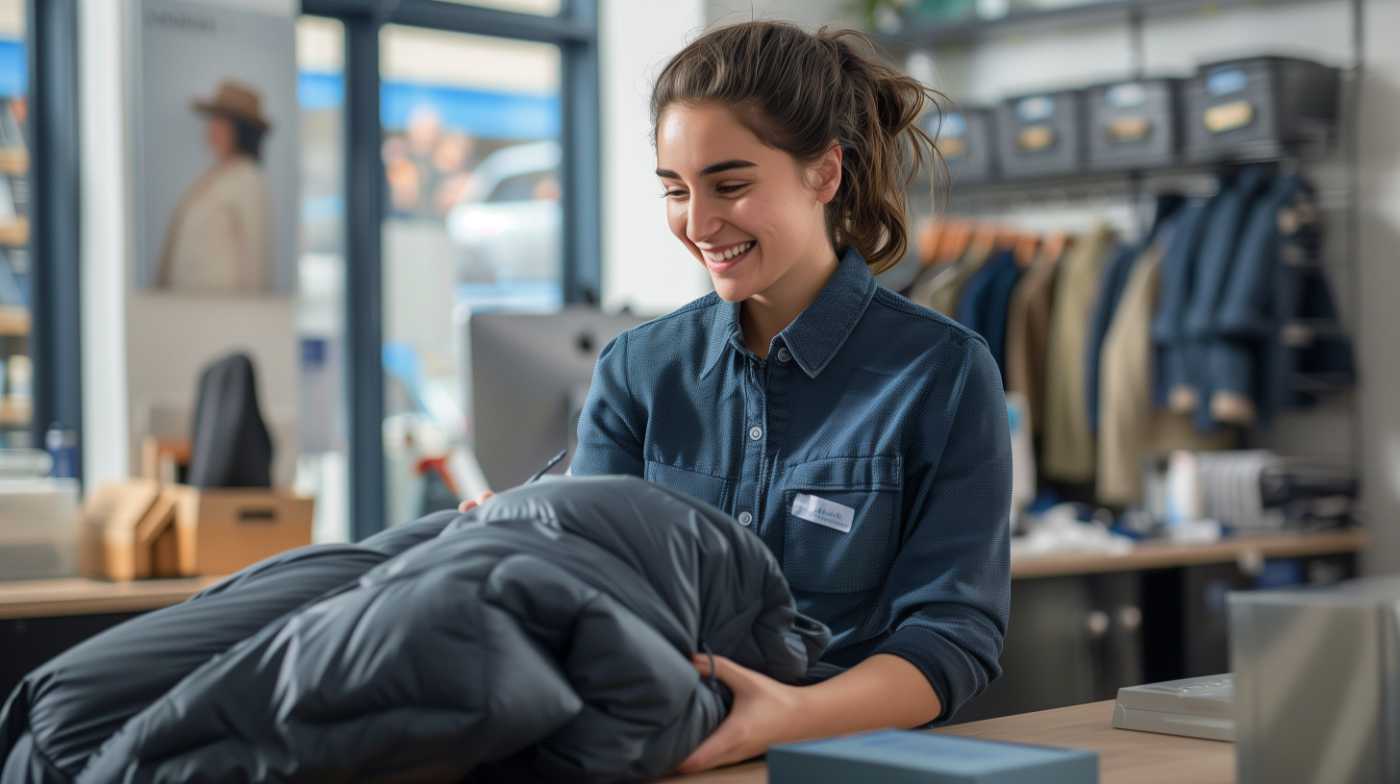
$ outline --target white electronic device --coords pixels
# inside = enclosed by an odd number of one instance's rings
[[[1223,674],[1129,687],[1119,688],[1112,726],[1122,729],[1177,735],[1220,741],[1234,741],[1235,735],[1233,675]]]

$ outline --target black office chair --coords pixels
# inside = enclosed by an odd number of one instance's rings
[[[259,409],[254,365],[250,357],[243,353],[233,353],[212,363],[201,372],[191,436],[191,451],[187,482],[192,486],[204,488],[271,487],[271,471],[274,449],[272,441]]]

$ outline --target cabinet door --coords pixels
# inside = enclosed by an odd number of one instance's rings
[[[957,721],[969,721],[1085,703],[1095,698],[1095,649],[1101,645],[1106,628],[1096,634],[1098,611],[1093,602],[1088,581],[1081,577],[1060,577],[1013,580],[1010,623],[1001,661],[1004,674],[958,714]]]
[[[0,620],[0,658],[0,703],[30,671],[73,646],[136,615],[137,614],[106,614]]]
[[[1095,685],[1093,700],[1115,699],[1119,687],[1143,684],[1142,628],[1144,619],[1141,604],[1141,577],[1139,572],[1125,572],[1090,576],[1088,580],[1097,614],[1092,616],[1092,626],[1104,629],[1103,636],[1092,639],[1095,649]]]

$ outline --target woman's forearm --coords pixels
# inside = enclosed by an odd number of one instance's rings
[[[942,711],[941,702],[925,676],[911,663],[895,655],[875,654],[843,673],[826,681],[802,689],[801,709],[794,718],[802,739],[818,738],[882,728],[912,728],[933,721]]]

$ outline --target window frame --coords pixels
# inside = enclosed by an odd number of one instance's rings
[[[76,477],[82,480],[82,387],[81,383],[80,196],[78,81],[78,0],[26,0],[27,84],[29,151],[31,293],[29,351],[34,372],[32,384],[31,446],[45,448],[45,436],[51,424],[77,434]]]
[[[560,47],[562,256],[561,284],[564,304],[597,303],[601,286],[599,81],[597,0],[563,0],[558,16],[535,15],[434,0],[302,0],[301,14],[338,19],[345,27],[345,291],[345,362],[349,445],[350,531],[356,541],[383,530],[386,524],[385,465],[382,431],[385,376],[381,361],[384,324],[382,236],[384,173],[381,156],[379,33],[385,24],[552,44]]]

